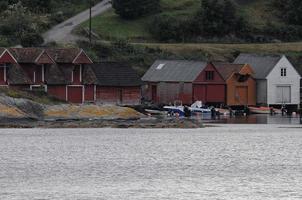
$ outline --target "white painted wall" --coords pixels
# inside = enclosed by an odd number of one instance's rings
[[[257,80],[256,81],[256,86],[257,100],[257,104],[264,105],[268,104],[267,103],[267,80],[259,79]]]
[[[283,104],[276,101],[277,89],[278,86],[291,86],[291,103],[288,104],[300,104],[300,81],[301,77],[300,76],[293,66],[285,56],[283,56],[271,72],[267,77],[267,97],[268,103],[269,105],[276,104]],[[281,74],[281,68],[286,68],[287,70],[287,76],[282,78]]]

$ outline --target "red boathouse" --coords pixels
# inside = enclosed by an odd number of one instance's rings
[[[225,82],[214,66],[210,63],[196,61],[174,60],[157,60],[145,74],[142,79],[145,84],[143,95],[145,99],[161,104],[170,104],[177,100],[181,101],[185,104],[191,104],[196,101],[199,100],[205,104],[216,105],[225,103],[226,94],[225,87]]]

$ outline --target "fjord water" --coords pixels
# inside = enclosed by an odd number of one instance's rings
[[[86,199],[134,200],[151,199],[181,199],[185,200],[216,199],[302,199],[302,129],[291,126],[280,128],[276,125],[223,125],[223,127],[217,127],[191,130],[159,129],[146,130],[140,129],[0,129],[0,199]]]

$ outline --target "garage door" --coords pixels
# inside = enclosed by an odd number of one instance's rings
[[[291,87],[289,86],[277,86],[276,98],[276,102],[279,103],[291,103]]]
[[[4,67],[1,67],[0,65],[0,85],[4,85],[5,83],[5,71]]]
[[[83,101],[83,87],[79,86],[68,86],[68,92],[67,90],[68,96],[68,102],[75,103],[82,103]]]
[[[206,101],[206,86],[204,85],[194,85],[193,94],[194,95],[193,98],[194,102],[197,101],[202,101],[204,104]]]
[[[208,85],[207,88],[207,102],[216,103],[221,103],[225,102],[225,86],[223,85]]]
[[[248,105],[248,87],[236,87],[235,98],[236,101],[238,105]]]

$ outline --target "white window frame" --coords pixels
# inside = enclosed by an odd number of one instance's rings
[[[36,71],[34,71],[33,74],[33,82],[36,83]]]
[[[285,67],[281,68],[281,77],[286,77],[287,75],[287,68],[283,68]]]
[[[45,66],[46,65],[42,64],[42,81],[44,84],[45,80]]]

